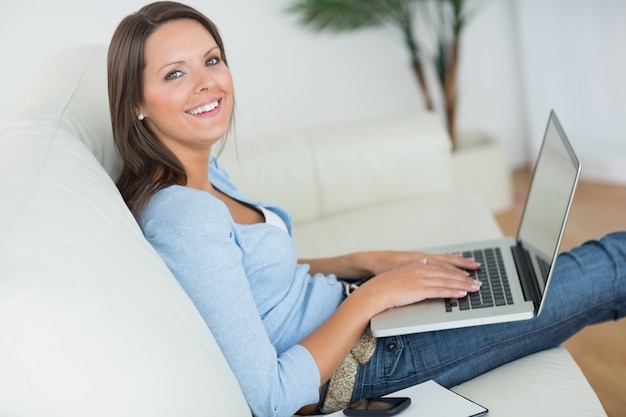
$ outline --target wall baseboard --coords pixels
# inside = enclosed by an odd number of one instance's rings
[[[584,155],[579,155],[582,167],[581,172],[581,180],[586,181],[607,183],[626,186],[626,155],[614,155],[610,156],[604,155]]]

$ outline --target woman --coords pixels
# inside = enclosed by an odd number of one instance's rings
[[[151,244],[157,250],[191,298],[211,330],[232,369],[254,414],[264,416],[333,411],[359,399],[392,392],[433,378],[445,386],[455,385],[521,356],[558,345],[587,324],[623,317],[626,312],[625,234],[614,234],[560,256],[547,308],[538,319],[521,322],[376,339],[366,330],[371,317],[386,309],[431,298],[463,296],[481,286],[465,272],[480,267],[473,259],[415,252],[364,252],[324,259],[297,260],[290,217],[283,209],[248,198],[239,192],[211,154],[216,143],[228,133],[233,116],[233,84],[220,35],[212,22],[195,10],[176,2],[153,3],[121,21],[112,39],[108,59],[110,106],[115,142],[124,164],[118,187]],[[337,276],[369,278],[349,295]]]

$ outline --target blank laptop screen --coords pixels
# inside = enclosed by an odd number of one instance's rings
[[[580,164],[571,147],[560,124],[552,111],[549,119],[544,138],[544,142],[535,166],[531,188],[528,195],[524,212],[518,232],[517,240],[526,248],[544,258],[546,262],[551,263],[560,244],[561,230],[569,212],[569,208],[580,170]],[[540,284],[542,292],[547,276],[547,271]]]

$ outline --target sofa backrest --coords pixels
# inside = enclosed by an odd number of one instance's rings
[[[417,111],[404,114],[373,119],[335,123],[324,126],[286,130],[278,128],[275,132],[257,135],[237,136],[230,138],[219,158],[239,188],[248,195],[285,207],[297,223],[304,223],[362,207],[450,190],[453,186],[449,138],[439,116],[434,113]],[[56,127],[72,134],[84,143],[113,179],[117,179],[122,168],[113,144],[106,88],[106,48],[102,46],[86,46],[77,50],[60,51],[56,59],[46,64],[48,72],[61,75],[52,83],[49,76],[37,79],[14,114],[17,119],[36,120],[41,124],[58,123]],[[75,60],[80,59],[79,65],[68,69],[66,59]],[[69,90],[71,95],[63,96]]]
[[[220,156],[221,164],[226,167],[235,184],[246,194],[287,208],[296,224],[305,223],[353,210],[435,193],[447,192],[453,189],[453,181],[449,138],[439,117],[433,113],[415,111],[400,115],[330,124],[326,126],[278,131],[261,135],[235,137],[228,141]]]
[[[121,170],[121,164],[114,148],[108,103],[106,72],[106,47],[101,45],[86,45],[59,51],[44,64],[42,73],[36,78],[11,115],[12,120],[23,120],[53,129],[66,132],[83,142],[113,179],[117,179]]]
[[[54,55],[43,67],[31,89],[8,122],[0,126],[0,416],[58,416],[62,417],[107,416],[149,417],[168,416],[247,416],[251,415],[237,383],[208,328],[165,264],[145,239],[111,179],[120,170],[112,146],[106,100],[105,51],[103,47],[79,47]]]

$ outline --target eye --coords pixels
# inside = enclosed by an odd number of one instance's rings
[[[211,57],[210,59],[209,57],[205,63],[205,64],[208,68],[208,66],[213,66],[218,65],[221,61],[222,60],[218,57]]]
[[[173,80],[178,78],[182,76],[183,74],[183,72],[179,70],[175,70],[169,73],[165,76],[165,80]]]

